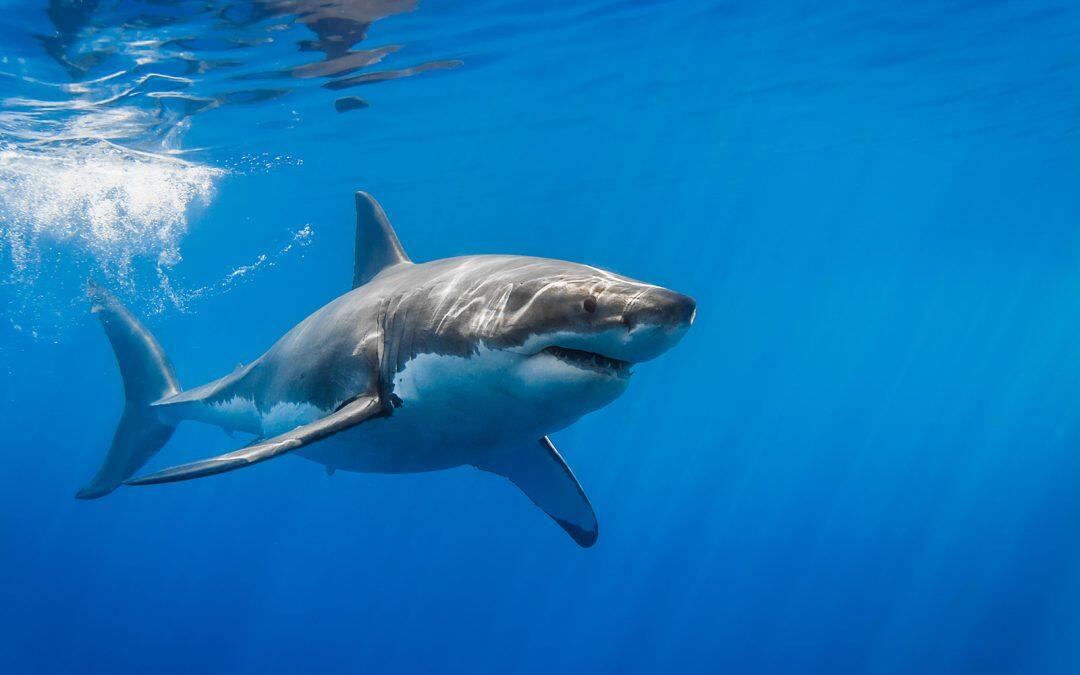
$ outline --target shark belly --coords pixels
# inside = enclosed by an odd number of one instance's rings
[[[394,393],[401,402],[389,416],[369,422],[302,449],[297,454],[331,468],[359,472],[386,473],[408,473],[441,470],[479,462],[499,448],[527,443],[533,444],[548,431],[541,412],[533,403],[496,384],[517,357],[492,350],[483,349],[471,357],[431,354],[421,354],[408,361],[394,378]]]

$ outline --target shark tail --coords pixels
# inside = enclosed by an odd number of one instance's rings
[[[101,497],[111,492],[144,465],[171,437],[176,426],[162,421],[150,405],[157,400],[177,394],[181,390],[168,358],[155,338],[114,296],[92,282],[88,289],[88,295],[93,304],[91,312],[97,314],[114,351],[122,377],[126,401],[124,411],[102,466],[90,482],[75,495],[77,499],[90,499]]]

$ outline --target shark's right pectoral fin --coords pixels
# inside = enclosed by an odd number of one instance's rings
[[[596,542],[598,535],[598,525],[593,509],[576,478],[548,437],[542,437],[538,443],[501,452],[476,464],[477,468],[506,477],[525,493],[534,503],[554,520],[582,547],[590,547]]]
[[[146,485],[181,481],[231,471],[274,458],[323,439],[368,420],[382,415],[383,407],[377,395],[370,395],[356,398],[328,416],[273,438],[253,444],[242,449],[213,458],[176,466],[151,474],[126,481],[126,485]]]

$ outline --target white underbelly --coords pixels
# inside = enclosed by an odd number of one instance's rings
[[[372,420],[301,450],[298,454],[336,469],[366,472],[402,473],[441,470],[474,462],[490,451],[510,444],[533,442],[545,434],[538,427],[535,408],[498,385],[501,369],[507,367],[493,351],[471,358],[425,354],[410,361],[394,379],[394,393],[403,403],[389,417]]]

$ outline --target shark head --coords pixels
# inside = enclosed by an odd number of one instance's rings
[[[634,365],[654,359],[675,346],[690,328],[696,316],[696,302],[687,295],[580,264],[548,260],[526,259],[506,272],[489,306],[496,319],[482,322],[482,344],[503,353],[502,375],[497,384],[507,394],[547,413],[549,432],[568,425],[577,419],[614,401],[627,389]]]

